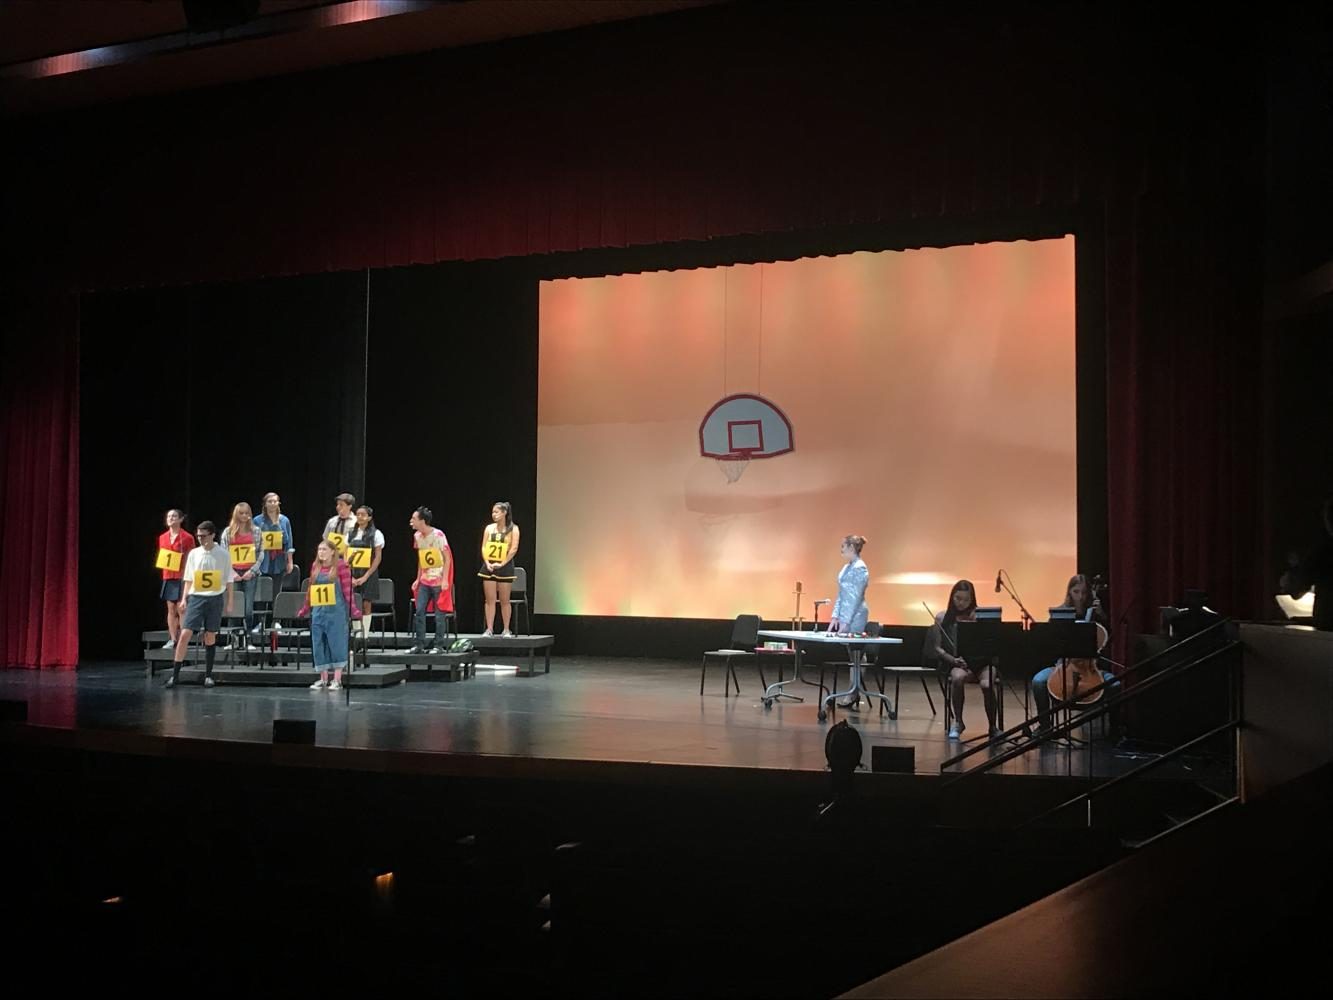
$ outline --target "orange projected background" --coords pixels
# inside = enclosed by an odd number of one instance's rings
[[[866,535],[870,617],[887,623],[927,623],[921,600],[940,611],[955,578],[973,579],[982,604],[1005,604],[1005,618],[1018,617],[1010,601],[992,593],[996,570],[1006,568],[1034,616],[1062,600],[1067,577],[1076,571],[1075,341],[1074,238],[844,255],[784,262],[541,282],[535,596],[538,611],[568,614],[727,618],[749,611],[773,620],[792,616],[794,582],[803,581],[807,621],[813,598],[836,596],[840,538],[849,532]],[[699,423],[719,398],[746,391],[763,395],[793,423],[794,452],[748,464],[738,482],[728,483],[718,462],[699,454]]]

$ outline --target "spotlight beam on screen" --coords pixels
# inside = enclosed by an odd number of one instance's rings
[[[922,622],[921,599],[940,606],[954,579],[976,581],[983,604],[1002,602],[986,586],[1003,565],[1033,608],[1059,603],[1076,566],[1075,329],[1074,237],[1058,239],[841,255],[785,262],[543,281],[540,288],[535,610],[559,614],[728,619],[746,611],[774,619],[788,617],[794,580],[815,597],[833,596],[843,534],[865,534],[871,617],[884,622]],[[733,415],[735,427],[720,437],[738,452],[720,459],[701,453],[701,420],[729,397],[741,397],[752,412]],[[780,417],[790,424],[791,450],[766,456],[739,452],[759,441],[747,428],[757,419],[781,431]]]

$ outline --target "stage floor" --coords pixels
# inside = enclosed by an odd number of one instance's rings
[[[913,746],[917,774],[938,774],[940,763],[960,750],[946,738],[943,714],[933,716],[919,682],[904,683],[896,722],[873,710],[839,711],[824,725],[816,720],[817,687],[800,685],[805,702],[762,707],[757,676],[752,668],[737,667],[743,694],[723,697],[721,669],[710,670],[706,695],[698,695],[699,664],[664,660],[556,657],[550,674],[517,677],[514,667],[488,663],[483,655],[474,678],[451,684],[419,678],[386,687],[358,687],[342,693],[313,692],[303,688],[229,687],[226,668],[216,669],[217,688],[184,685],[164,690],[162,672],[150,680],[142,663],[93,663],[73,672],[6,671],[0,674],[0,697],[27,700],[30,724],[195,739],[270,743],[274,718],[316,719],[316,745],[336,748],[589,761],[815,771],[825,768],[824,741],[830,724],[845,718],[861,733],[867,769],[872,745]],[[1097,741],[1091,754],[1052,747],[1005,764],[1007,774],[1085,775],[1090,760],[1094,774],[1115,775],[1144,759]],[[972,688],[967,709],[968,735],[979,735],[986,723],[978,692]],[[1011,725],[1022,717],[1023,704],[1010,693],[1005,710]]]

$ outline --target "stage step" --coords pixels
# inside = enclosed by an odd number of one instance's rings
[[[215,665],[213,676],[219,686],[307,687],[320,675],[308,666],[300,670],[289,668],[266,668],[242,667],[228,668],[220,663]],[[409,673],[404,667],[372,666],[352,672],[344,672],[342,684],[352,688],[381,688],[406,682]],[[181,684],[201,685],[205,672],[202,664],[187,665],[181,669]],[[169,674],[170,665],[158,664],[156,675]]]

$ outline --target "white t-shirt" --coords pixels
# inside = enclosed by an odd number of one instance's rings
[[[224,593],[228,582],[232,575],[229,555],[226,548],[215,543],[210,552],[201,545],[191,550],[186,559],[183,573],[184,579],[191,584],[191,595],[208,596],[216,596]],[[203,570],[215,570],[218,574],[216,587],[211,589],[203,589],[195,587],[195,573]]]

